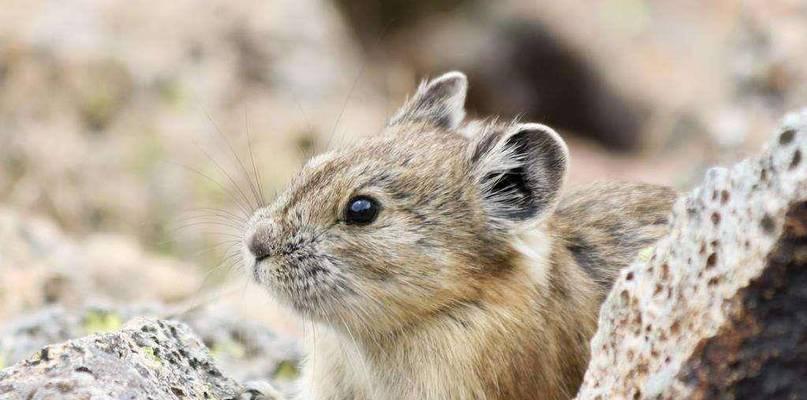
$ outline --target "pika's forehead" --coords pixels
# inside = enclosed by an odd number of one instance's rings
[[[324,204],[331,204],[339,199],[365,187],[392,181],[399,183],[403,181],[414,187],[422,186],[432,180],[453,177],[465,168],[465,155],[468,139],[456,132],[447,131],[415,125],[403,128],[399,127],[388,128],[384,133],[373,137],[362,139],[343,148],[321,154],[310,159],[292,181],[276,204],[279,209],[287,209],[299,203],[320,202]]]

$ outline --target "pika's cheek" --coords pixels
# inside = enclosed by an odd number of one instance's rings
[[[367,246],[357,245],[344,245],[340,246],[335,246],[328,250],[330,255],[327,259],[339,273],[354,280],[365,281],[372,281],[388,279],[391,272],[388,263],[388,258],[385,254]]]

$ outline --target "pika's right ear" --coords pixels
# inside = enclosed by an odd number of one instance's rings
[[[524,124],[514,124],[504,128],[490,128],[473,138],[469,155],[475,182],[479,188],[484,208],[494,224],[506,229],[529,225],[536,221],[540,221],[554,209],[561,189],[565,180],[568,163],[568,147],[555,131],[544,125],[533,123]]]
[[[390,120],[388,124],[390,126],[405,122],[415,122],[424,121],[446,129],[454,129],[460,124],[465,115],[464,105],[468,86],[466,77],[462,72],[455,71],[444,74],[436,79],[422,82],[415,94]]]

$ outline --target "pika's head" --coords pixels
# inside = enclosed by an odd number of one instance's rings
[[[379,330],[401,328],[460,304],[473,302],[490,282],[517,268],[517,236],[526,229],[540,229],[541,222],[552,212],[567,169],[567,147],[554,130],[539,124],[504,123],[485,121],[462,124],[468,80],[461,72],[451,72],[421,85],[414,96],[399,111],[380,134],[311,159],[271,206],[258,210],[249,221],[244,234],[244,256],[254,279],[275,297],[305,317],[332,324]]]

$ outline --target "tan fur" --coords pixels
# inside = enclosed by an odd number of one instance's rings
[[[549,127],[485,122],[467,126],[460,135],[461,105],[465,95],[464,77],[442,78],[438,99],[429,99],[425,84],[382,134],[316,158],[309,163],[271,207],[255,212],[244,237],[273,256],[257,263],[247,249],[244,254],[258,282],[307,321],[309,354],[304,369],[300,399],[565,399],[574,396],[588,360],[588,342],[595,329],[599,306],[618,270],[667,231],[666,218],[675,194],[669,189],[646,185],[624,184],[599,185],[583,189],[558,200],[567,158],[565,146]],[[340,218],[349,199],[358,194],[372,196],[383,205],[377,220],[368,226],[347,225]],[[531,173],[525,187],[547,187],[546,192],[503,192],[492,189],[510,171]],[[527,160],[508,139],[526,130],[535,149]],[[512,169],[525,161],[543,166],[529,171]]]

